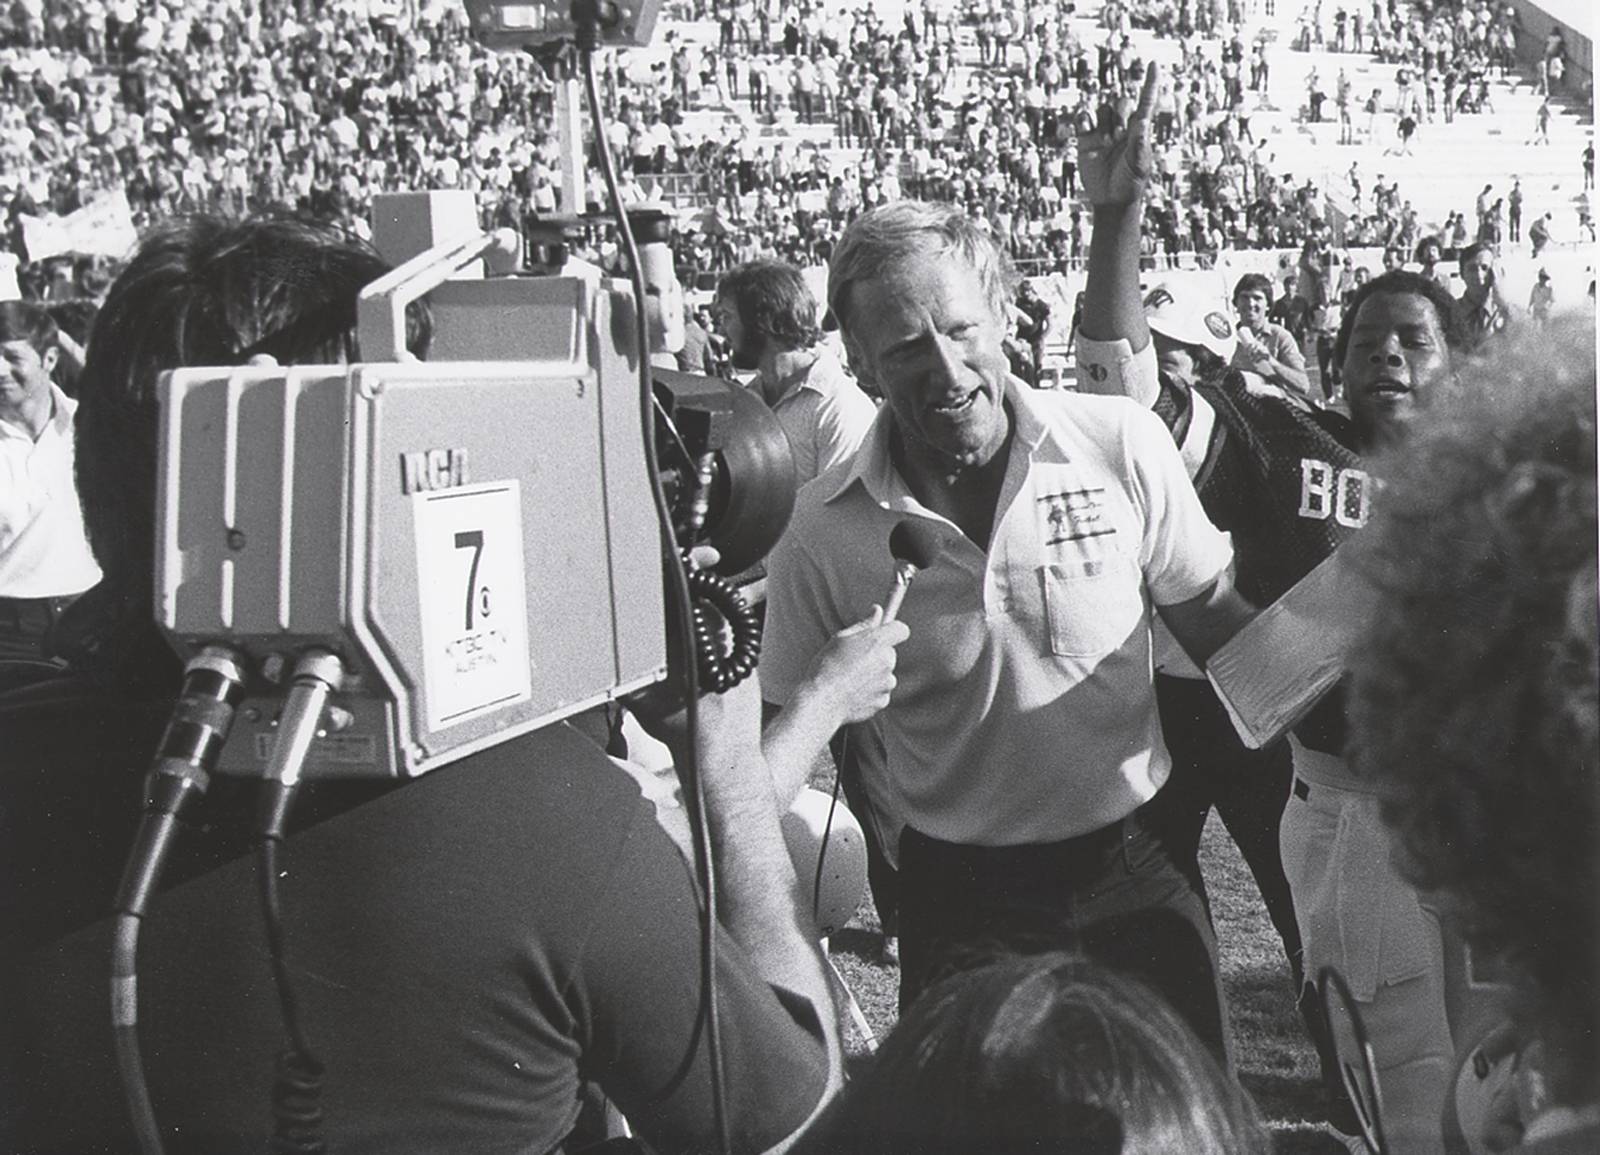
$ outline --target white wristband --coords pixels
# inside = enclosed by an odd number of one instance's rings
[[[1153,342],[1149,342],[1140,352],[1134,353],[1127,338],[1103,341],[1086,338],[1080,332],[1076,347],[1079,388],[1082,392],[1129,397],[1145,407],[1152,406],[1160,393],[1159,376]]]

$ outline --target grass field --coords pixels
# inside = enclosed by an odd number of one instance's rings
[[[1342,1153],[1344,1148],[1323,1131],[1320,1087],[1315,1054],[1304,1032],[1291,992],[1287,963],[1250,874],[1215,815],[1204,832],[1201,857],[1213,910],[1241,1080],[1271,1124],[1277,1151],[1297,1155]],[[830,944],[834,959],[877,1037],[885,1034],[895,1023],[898,974],[880,961],[881,934],[869,897],[853,922],[833,937]],[[866,1052],[858,1035],[848,1042],[853,1054]]]

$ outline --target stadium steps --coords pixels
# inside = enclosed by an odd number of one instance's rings
[[[1252,135],[1265,143],[1271,169],[1294,174],[1296,184],[1310,177],[1336,199],[1348,200],[1347,172],[1354,161],[1368,191],[1378,176],[1399,181],[1401,201],[1410,200],[1427,226],[1441,224],[1452,210],[1471,214],[1477,191],[1489,183],[1500,196],[1510,190],[1512,176],[1521,177],[1524,194],[1524,226],[1545,211],[1553,211],[1555,237],[1569,242],[1577,237],[1577,206],[1582,187],[1580,155],[1593,130],[1582,111],[1553,102],[1549,145],[1530,145],[1540,96],[1524,78],[1490,81],[1493,113],[1459,116],[1449,125],[1440,118],[1420,125],[1408,157],[1390,152],[1398,143],[1393,112],[1395,64],[1377,62],[1369,53],[1338,53],[1321,48],[1306,52],[1292,51],[1293,16],[1279,10],[1276,41],[1269,50],[1272,72],[1265,100],[1250,92]],[[826,150],[835,171],[858,162],[862,150],[842,145],[833,119],[806,126],[787,108],[771,123],[753,113],[747,94],[724,109],[695,109],[684,116],[687,124],[716,131],[731,116],[746,125],[760,148],[792,148],[806,142]],[[957,27],[957,75],[974,96],[993,89],[996,70],[979,66],[975,29],[968,23]],[[1341,67],[1351,79],[1356,144],[1341,146],[1333,93]],[[1170,66],[1180,57],[1179,42],[1136,27],[1130,35],[1139,56]],[[1106,36],[1099,4],[1076,12],[1071,27],[1092,58]],[[1327,98],[1323,124],[1302,121],[1306,76],[1315,66]],[[675,25],[675,40],[715,47],[720,33],[714,20]],[[1385,109],[1378,118],[1375,140],[1366,138],[1367,117],[1361,106],[1374,87],[1382,91]],[[1266,25],[1252,20],[1241,36],[1249,44]],[[671,46],[660,41],[651,51],[669,57]]]
[[[1419,125],[1409,156],[1397,155],[1394,77],[1399,65],[1378,62],[1368,54],[1289,50],[1285,37],[1272,55],[1271,107],[1252,115],[1252,132],[1268,141],[1274,169],[1312,178],[1337,197],[1348,189],[1347,176],[1352,161],[1358,165],[1367,192],[1379,174],[1399,184],[1401,202],[1410,200],[1425,225],[1441,225],[1451,211],[1466,213],[1469,230],[1476,231],[1475,198],[1484,185],[1492,185],[1494,197],[1508,194],[1514,178],[1522,181],[1524,230],[1534,217],[1552,211],[1554,235],[1561,241],[1576,241],[1582,180],[1581,154],[1594,129],[1585,109],[1553,99],[1548,145],[1531,143],[1541,96],[1525,75],[1490,80],[1491,112],[1460,115],[1447,124],[1440,115]],[[1334,93],[1341,66],[1351,79],[1355,145],[1340,145]],[[1306,77],[1313,66],[1328,97],[1320,125],[1301,122]],[[1385,100],[1374,139],[1368,138],[1364,100],[1376,86]]]

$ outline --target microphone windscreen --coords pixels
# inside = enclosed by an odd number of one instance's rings
[[[940,532],[929,522],[920,518],[913,517],[901,520],[892,529],[889,539],[889,548],[892,556],[898,561],[907,562],[920,570],[932,564],[942,549]]]

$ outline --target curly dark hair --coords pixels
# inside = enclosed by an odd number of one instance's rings
[[[1378,276],[1357,287],[1344,307],[1341,322],[1332,351],[1332,364],[1342,367],[1353,328],[1362,306],[1369,298],[1381,294],[1396,294],[1421,296],[1433,305],[1447,346],[1453,350],[1462,348],[1465,343],[1465,335],[1455,307],[1454,300],[1447,289],[1432,279],[1414,271],[1395,269]]]
[[[1552,1092],[1565,1103],[1600,1101],[1600,641],[1597,582],[1595,333],[1591,322],[1540,331],[1537,348],[1515,341],[1488,361],[1471,364],[1394,457],[1374,463],[1386,482],[1379,510],[1355,548],[1383,596],[1352,658],[1350,697],[1354,765],[1384,790],[1384,811],[1409,878],[1456,915],[1472,947],[1504,964],[1520,994],[1517,1022],[1544,1043]]]

